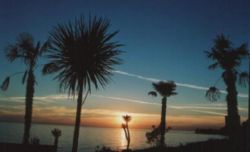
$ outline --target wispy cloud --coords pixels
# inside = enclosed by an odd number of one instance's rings
[[[110,99],[113,101],[115,101],[122,102],[120,101],[130,102],[142,104],[157,105],[161,105],[158,103],[148,102],[136,99],[127,98],[115,97],[109,96],[95,95],[91,95],[99,98],[103,98]]]
[[[213,114],[226,115],[223,113],[218,113],[211,111],[202,111],[205,110],[220,110],[225,111],[227,109],[225,104],[217,103],[219,104],[214,104],[206,105],[208,104],[188,105],[169,105],[168,107],[171,109],[184,110],[188,110],[192,111],[193,110],[197,110],[194,112],[197,112]],[[129,102],[141,104],[146,104],[150,105],[161,106],[161,104],[159,103],[150,102],[144,101],[137,99],[125,98],[119,97],[115,97],[99,95],[92,95],[95,97],[109,99],[113,102]],[[241,111],[245,111],[245,113],[248,109],[247,108],[239,107],[237,108]],[[199,110],[201,111],[198,111]]]
[[[213,115],[223,116],[227,116],[226,115],[225,113],[216,112],[212,111],[200,110],[191,110],[192,112],[196,112],[201,113]]]
[[[73,100],[73,98],[71,97],[69,97],[65,94],[52,94],[54,95],[41,96],[37,96],[33,97],[34,100],[39,102],[40,103],[44,103],[53,102],[65,100]],[[0,101],[10,101],[19,103],[23,103],[25,99],[25,97],[23,96],[0,96]]]
[[[161,80],[160,79],[150,78],[151,77],[146,77],[139,75],[126,72],[118,70],[113,70],[113,72],[119,74],[128,76],[133,77],[144,80],[153,82],[157,82]]]
[[[118,70],[114,70],[113,72],[118,74],[127,76],[132,77],[139,79],[148,81],[152,82],[156,82],[161,81],[160,79],[153,78],[139,75],[137,74],[130,73]],[[176,82],[176,85],[182,87],[184,87],[192,89],[201,90],[205,91],[209,89],[208,87],[201,86],[197,85],[182,83]],[[239,92],[238,97],[247,98],[248,98],[248,95],[246,94],[240,93]],[[228,93],[224,90],[220,90],[221,93],[226,94]],[[167,81],[165,80],[163,80],[163,81]]]
[[[160,103],[148,102],[142,100],[136,99],[127,98],[110,96],[96,95],[92,95],[93,97],[109,99],[109,100],[105,102],[129,102],[139,104],[144,104],[157,106],[161,106],[161,104]],[[55,102],[69,99],[67,95],[59,94],[57,95],[39,96],[35,97],[34,100],[42,101],[46,103],[51,102]],[[210,110],[219,110],[221,108],[217,107],[219,109],[214,109],[214,107],[204,106],[193,106],[175,105],[170,105],[168,106],[170,109],[181,110],[186,110],[190,111],[194,110],[203,110],[201,109]],[[22,100],[24,103],[25,97],[10,97],[7,99],[12,99],[8,101],[11,101],[16,102],[18,99],[20,103]],[[47,107],[46,110],[50,109],[54,109],[51,107]],[[205,112],[201,112],[199,113],[203,113]],[[211,115],[212,111],[210,113]],[[217,114],[215,113],[214,113],[215,115]],[[1,97],[0,99],[1,101]],[[103,101],[105,101],[104,99]],[[195,111],[197,112],[199,111]]]
[[[225,104],[217,103],[219,104],[212,104],[208,105],[206,104],[188,105],[169,105],[168,108],[176,110],[183,110],[190,111],[198,113],[213,115],[218,116],[224,116],[227,114],[225,113],[226,109],[227,109]],[[161,106],[161,104],[159,103],[147,102],[142,100],[126,98],[119,97],[115,97],[98,95],[94,95],[95,97],[102,98],[110,99],[111,102],[129,102],[141,104],[146,104],[150,105]],[[239,110],[243,112],[247,112],[249,110],[246,108],[242,107],[238,107]],[[220,111],[222,112],[217,112]]]
[[[221,112],[226,110],[226,105],[224,104],[219,103],[217,104],[197,104],[187,105],[189,104],[180,105],[170,104],[168,107],[168,108],[178,110],[183,110],[195,112],[212,115],[224,116],[226,114]],[[136,99],[124,97],[107,96],[101,95],[93,94],[91,95],[92,97],[108,99],[110,100],[103,100],[101,101],[110,102],[129,102],[139,104],[145,104],[155,106],[161,106],[161,104],[159,103],[143,101],[143,100]],[[69,98],[66,94],[53,94],[55,95],[42,96],[38,96],[34,97],[34,100],[39,101],[41,101],[38,103],[42,103],[43,102],[44,104],[53,102],[64,101],[69,100]],[[7,97],[9,98],[4,97],[0,97],[0,100],[4,100],[8,99],[8,101],[19,102],[24,102],[25,98],[20,96],[18,97]],[[244,112],[248,110],[247,109],[242,107],[239,107],[239,110]],[[72,98],[70,99],[71,101],[72,99]]]

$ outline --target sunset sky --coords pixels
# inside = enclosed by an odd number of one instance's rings
[[[122,122],[121,116],[127,114],[132,116],[131,126],[135,128],[149,128],[153,125],[158,125],[160,121],[161,97],[154,98],[146,94],[153,89],[152,82],[160,80],[172,80],[176,82],[178,95],[168,98],[167,125],[177,129],[191,129],[199,127],[216,127],[223,126],[226,112],[225,91],[223,91],[220,100],[215,103],[211,103],[204,97],[207,87],[213,85],[220,78],[221,70],[210,71],[206,68],[211,62],[206,57],[204,52],[212,47],[214,38],[219,34],[224,33],[232,39],[234,47],[244,43],[249,43],[250,37],[250,0],[192,0],[188,1],[178,0],[129,0],[125,1],[111,0],[83,0],[79,1],[53,0],[39,0],[30,1],[6,0],[1,2],[0,9],[0,79],[1,83],[8,75],[25,70],[25,66],[19,61],[9,64],[4,55],[4,48],[9,44],[14,43],[18,34],[24,32],[30,32],[36,40],[45,41],[53,27],[60,23],[66,23],[73,20],[81,15],[90,16],[88,14],[106,17],[111,21],[110,31],[120,30],[114,40],[125,45],[120,50],[126,51],[120,56],[123,60],[123,64],[116,67],[110,84],[104,89],[92,92],[83,106],[82,119],[82,124],[87,126],[110,127],[120,127]],[[65,124],[73,124],[75,117],[76,100],[59,91],[59,83],[53,80],[53,76],[42,76],[41,71],[42,64],[46,63],[46,59],[41,59],[35,73],[37,82],[33,107],[33,122]],[[25,86],[21,84],[22,75],[12,77],[10,87],[6,92],[0,91],[0,121],[23,121]],[[238,101],[241,120],[246,120],[247,114],[247,88],[238,87]],[[221,78],[216,86],[222,90],[225,90],[225,86]],[[244,60],[240,72],[248,69],[247,60]]]

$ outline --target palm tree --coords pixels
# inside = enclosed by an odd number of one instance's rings
[[[214,86],[213,86],[209,87],[210,88],[206,91],[206,95],[205,95],[208,99],[209,101],[213,102],[217,101],[220,97],[220,90]]]
[[[121,60],[117,56],[122,53],[118,48],[122,45],[117,42],[110,41],[119,32],[117,31],[108,34],[108,29],[110,26],[110,21],[106,19],[94,17],[89,19],[87,23],[82,16],[74,21],[67,24],[60,24],[54,28],[54,29],[50,34],[51,44],[51,48],[48,52],[48,58],[50,61],[44,66],[43,71],[44,74],[49,74],[58,73],[55,77],[60,83],[60,91],[67,91],[69,96],[75,96],[76,92],[78,94],[77,103],[75,123],[72,152],[77,152],[78,145],[79,129],[81,121],[81,110],[89,92],[91,94],[91,87],[95,87],[95,89],[99,89],[100,87],[105,87],[108,83],[112,74],[113,66],[119,64]],[[83,98],[84,91],[86,96]]]
[[[129,122],[131,121],[131,117],[132,116],[127,115],[123,116],[123,118],[125,122],[125,125],[123,122],[122,127],[124,131],[127,142],[127,151],[129,151],[130,141],[130,133],[128,123]]]
[[[25,106],[25,115],[24,117],[25,121],[24,126],[23,143],[28,145],[30,136],[30,131],[32,120],[32,112],[33,98],[35,90],[34,88],[35,82],[35,77],[34,72],[38,58],[42,55],[43,52],[47,50],[49,46],[49,42],[47,40],[45,43],[41,44],[39,41],[35,44],[33,37],[30,34],[26,33],[20,33],[18,37],[16,43],[8,46],[6,49],[6,56],[9,61],[12,62],[18,59],[20,59],[26,66],[26,71],[20,73],[25,73],[24,74],[22,80],[22,84],[26,83],[26,87]],[[9,85],[10,79],[10,77],[12,77],[19,73],[17,73],[7,77],[2,84],[1,87],[2,90],[6,91]]]
[[[56,148],[56,152],[57,150],[58,144],[58,140],[59,138],[62,134],[61,130],[57,128],[54,128],[51,132],[55,139],[54,141],[54,145]]]
[[[208,58],[214,61],[215,62],[208,67],[208,68],[212,70],[213,70],[219,67],[223,70],[223,72],[221,76],[226,84],[227,96],[226,95],[227,107],[226,126],[225,126],[228,130],[230,132],[240,127],[240,117],[238,113],[237,101],[237,97],[236,82],[238,78],[238,76],[243,77],[247,75],[244,73],[239,74],[239,72],[237,68],[241,65],[241,61],[243,58],[248,56],[248,51],[247,46],[246,44],[242,44],[238,47],[233,49],[231,41],[222,34],[218,35],[214,41],[214,45],[211,50],[212,51],[205,51],[205,54],[206,52]],[[208,94],[213,93],[218,93],[218,91],[215,87],[209,89]],[[213,100],[212,101],[217,98],[209,98]],[[242,78],[239,82],[243,82]]]
[[[147,94],[150,95],[151,95],[155,97],[157,96],[157,91],[162,97],[162,104],[161,113],[160,134],[160,147],[162,147],[166,146],[165,141],[166,123],[166,117],[167,101],[167,97],[178,94],[174,91],[176,90],[176,85],[173,81],[169,81],[165,82],[166,81],[159,81],[161,82],[154,83],[152,84],[155,91],[151,91]]]

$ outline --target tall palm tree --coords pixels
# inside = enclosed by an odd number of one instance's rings
[[[24,73],[22,80],[22,84],[26,83],[26,87],[25,106],[25,112],[24,121],[25,119],[24,128],[23,141],[24,145],[29,143],[30,131],[32,120],[32,112],[33,98],[35,90],[34,88],[35,82],[35,77],[34,72],[39,56],[41,56],[43,52],[47,50],[49,46],[49,42],[47,40],[46,42],[42,44],[38,41],[36,44],[31,34],[27,33],[20,33],[18,37],[16,43],[8,46],[6,49],[6,56],[9,61],[12,62],[18,59],[20,59],[26,66],[26,70],[20,73]],[[2,90],[6,91],[9,85],[10,79],[10,77],[17,75],[15,73],[14,75],[8,76],[4,81],[1,86]]]
[[[131,116],[127,115],[124,115],[123,118],[125,122],[125,125],[123,122],[122,127],[124,131],[127,142],[127,152],[129,151],[130,141],[130,133],[128,124],[131,120]]]
[[[95,87],[95,89],[99,89],[100,86],[104,88],[109,81],[112,74],[113,66],[119,64],[121,60],[117,57],[122,53],[118,48],[122,45],[117,42],[110,41],[119,31],[108,33],[108,29],[110,26],[110,21],[103,18],[91,17],[86,21],[82,16],[74,21],[67,24],[60,24],[54,28],[54,29],[50,34],[51,44],[51,48],[48,52],[48,56],[49,62],[44,66],[43,71],[44,74],[49,74],[58,73],[55,77],[60,83],[61,91],[68,91],[68,96],[75,96],[76,92],[78,94],[77,103],[75,123],[72,152],[76,152],[78,147],[79,128],[81,121],[81,112],[82,106],[87,97],[88,93],[91,93],[91,87]],[[86,96],[83,98],[84,91]]]
[[[160,134],[160,146],[162,147],[166,146],[165,141],[166,123],[166,117],[167,101],[167,97],[178,94],[174,91],[176,90],[176,85],[173,81],[169,81],[165,82],[166,81],[159,81],[161,82],[154,83],[152,84],[155,91],[151,91],[147,94],[150,95],[151,95],[155,97],[157,96],[157,92],[158,93],[162,96],[162,104],[161,113]]]
[[[225,119],[226,121],[226,128],[227,128],[229,132],[231,132],[240,127],[240,117],[238,113],[237,101],[237,97],[236,82],[239,76],[242,77],[246,75],[245,73],[240,74],[237,68],[241,65],[241,61],[243,58],[248,56],[248,51],[247,46],[246,44],[242,44],[238,47],[234,48],[233,49],[231,41],[222,34],[218,35],[214,41],[214,45],[210,51],[205,51],[207,57],[213,61],[215,62],[208,67],[208,68],[212,70],[213,70],[219,67],[223,70],[223,72],[221,76],[223,79],[227,88],[226,87],[227,94],[226,98],[227,104],[227,115]],[[218,93],[218,90],[214,87],[210,87],[209,91],[208,89],[207,95],[213,100],[216,99],[216,95],[211,98],[211,93]]]

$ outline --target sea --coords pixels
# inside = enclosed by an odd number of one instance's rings
[[[98,145],[100,147],[105,146],[110,147],[115,150],[120,150],[126,148],[126,139],[122,128],[107,128],[85,127],[81,127],[80,130],[78,149],[79,152],[94,152]],[[40,144],[46,144],[53,145],[54,139],[51,133],[51,129],[58,128],[62,130],[62,135],[59,139],[59,145],[58,152],[70,152],[72,143],[74,126],[61,125],[33,124],[32,123],[31,136],[40,139]],[[195,134],[194,131],[182,131],[172,130],[166,133],[166,142],[168,146],[177,146],[199,141],[205,141],[209,139],[222,139],[226,137],[218,135],[213,135]],[[0,142],[17,143],[21,143],[23,130],[23,123],[4,122],[0,122]],[[131,129],[131,149],[139,149],[146,148],[154,146],[147,143],[145,134],[151,129]]]

